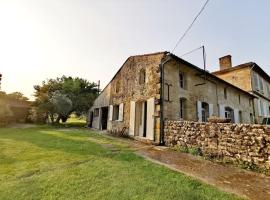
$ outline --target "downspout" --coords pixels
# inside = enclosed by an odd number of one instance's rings
[[[165,64],[172,60],[172,57],[171,59],[170,54],[166,54],[167,58],[163,61],[160,63],[161,77],[161,94],[160,111],[160,145],[165,145],[164,136],[164,87],[165,81],[164,76],[165,78],[164,74],[164,70]]]
[[[251,68],[250,67],[251,81],[251,91],[253,95],[253,85],[254,87],[253,78],[253,71],[252,71],[255,66],[256,66],[254,62]],[[255,113],[256,115],[255,110],[255,102],[254,97],[252,101],[253,113],[253,123],[257,124],[255,123],[257,123],[257,118],[254,116],[256,116]]]

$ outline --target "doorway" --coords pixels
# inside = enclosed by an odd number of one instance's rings
[[[91,128],[92,128],[93,122],[93,111],[91,111],[89,117],[89,122],[88,127]]]
[[[147,101],[143,101],[141,102],[136,102],[135,117],[135,136],[146,137],[147,135]]]
[[[106,130],[107,129],[108,115],[108,107],[102,107],[101,110],[101,130]]]

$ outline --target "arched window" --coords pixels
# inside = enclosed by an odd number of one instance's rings
[[[142,84],[140,85],[145,84],[146,74],[146,73],[145,69],[141,69],[140,71],[139,78],[139,84]]]

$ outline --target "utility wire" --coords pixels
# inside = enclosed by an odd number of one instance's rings
[[[180,56],[180,58],[181,58],[194,52],[201,49],[202,48],[204,47],[202,46],[199,47],[188,52]]]
[[[194,19],[190,25],[181,37],[180,37],[172,51],[172,53],[174,52],[177,47],[184,38],[189,31],[190,30],[197,19],[203,11],[208,3],[209,3],[210,0],[207,0],[199,12]]]

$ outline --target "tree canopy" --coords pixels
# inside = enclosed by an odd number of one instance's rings
[[[99,92],[98,89],[97,84],[93,83],[81,78],[75,77],[77,78],[63,76],[55,79],[50,79],[43,81],[41,85],[34,85],[35,93],[35,102],[34,104],[38,111],[39,112],[46,115],[46,118],[51,120],[51,122],[59,122],[59,120],[66,121],[71,113],[74,112],[78,116],[82,115],[87,113],[89,109],[92,105]]]

